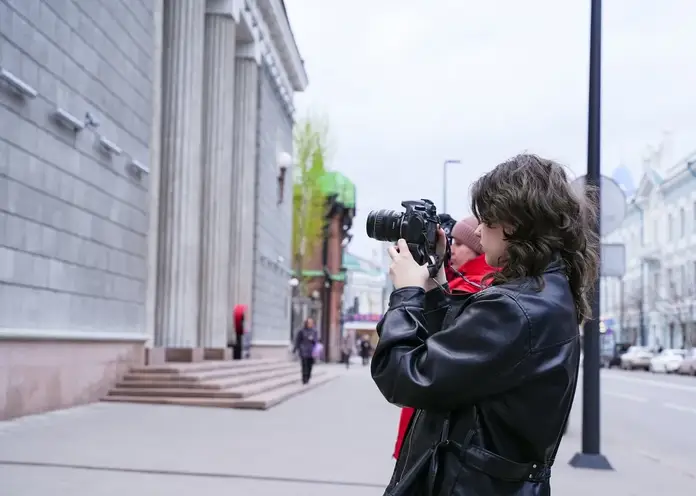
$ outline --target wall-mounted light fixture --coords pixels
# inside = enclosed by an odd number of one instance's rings
[[[39,94],[36,90],[28,84],[7,70],[0,68],[0,80],[4,81],[15,93],[21,96],[34,99]]]
[[[82,130],[85,126],[84,122],[70,113],[66,110],[59,107],[54,112],[53,116],[56,121],[60,124],[76,133]]]
[[[99,136],[99,143],[101,150],[111,155],[118,156],[122,154],[122,149],[117,145],[103,136]]]
[[[284,198],[285,182],[287,172],[288,168],[293,165],[293,158],[289,153],[285,152],[279,152],[277,158],[278,174],[277,178],[278,194],[278,204],[282,203]]]
[[[127,166],[128,171],[135,177],[140,180],[145,175],[149,175],[150,172],[148,167],[143,164],[135,159],[131,159]]]
[[[88,111],[85,115],[84,122],[85,126],[90,128],[95,129],[99,128],[100,124],[99,120],[90,112]]]

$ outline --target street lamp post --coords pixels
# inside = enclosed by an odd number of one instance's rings
[[[447,213],[447,166],[450,164],[461,164],[461,160],[445,160],[443,164],[443,193],[442,197],[443,199],[443,203],[442,208],[440,213]]]
[[[598,279],[593,292],[592,309],[592,318],[585,323],[583,341],[584,353],[583,376],[583,401],[582,450],[573,457],[569,463],[576,468],[582,468],[612,470],[610,463],[605,456],[600,453],[600,293],[600,284]],[[601,213],[600,179],[601,175],[600,159],[601,89],[601,0],[591,0],[590,55],[588,117],[587,184],[596,187],[598,214]],[[597,237],[601,234],[599,214],[596,227]]]

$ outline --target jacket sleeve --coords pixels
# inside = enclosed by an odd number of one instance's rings
[[[377,327],[380,339],[372,361],[371,369],[373,380],[389,402],[414,408],[438,411],[450,411],[513,387],[524,377],[522,367],[529,352],[530,324],[526,314],[512,296],[492,288],[476,295],[462,312],[448,327],[441,329],[429,329],[425,314],[426,295],[421,288],[404,288],[392,294],[389,309]]]
[[[426,325],[425,327],[431,334],[432,330],[440,330],[441,328],[450,303],[449,295],[439,288],[437,288],[425,293],[423,313]]]

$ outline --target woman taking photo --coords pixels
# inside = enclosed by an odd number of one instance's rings
[[[476,228],[487,263],[500,269],[484,279],[488,287],[474,295],[448,294],[444,269],[431,281],[426,267],[415,263],[404,240],[388,250],[392,261],[390,273],[394,286],[389,309],[377,327],[380,339],[371,364],[372,377],[387,401],[416,409],[385,495],[549,496],[551,468],[572,403],[577,380],[580,353],[579,324],[591,315],[589,297],[598,273],[598,239],[593,229],[597,215],[589,202],[572,191],[563,166],[533,155],[520,155],[501,164],[474,183],[471,190],[472,211],[481,224]],[[444,233],[440,231],[439,252],[445,251]]]
[[[456,222],[452,229],[451,240],[451,253],[450,266],[445,268],[450,293],[475,293],[483,289],[483,278],[497,269],[486,263],[479,237],[475,233],[479,223],[475,217],[471,216]],[[413,408],[404,407],[401,413],[393,457],[398,458],[404,438],[412,417],[415,412]]]

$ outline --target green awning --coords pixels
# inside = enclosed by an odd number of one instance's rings
[[[321,270],[302,270],[302,278],[315,278],[319,277],[323,278],[325,273]],[[341,282],[345,281],[345,273],[338,273],[336,274],[331,274],[330,276],[331,280]]]
[[[356,189],[354,184],[345,176],[339,172],[333,171],[329,171],[322,176],[319,180],[319,184],[322,192],[327,196],[331,196],[335,195],[337,202],[343,205],[347,208],[355,208],[356,198]]]

